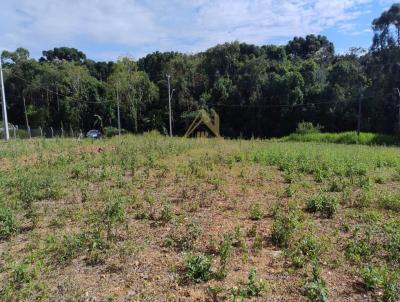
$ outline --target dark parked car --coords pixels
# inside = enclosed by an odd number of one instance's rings
[[[98,139],[102,137],[102,135],[100,131],[98,130],[91,130],[87,132],[86,137],[94,139]]]

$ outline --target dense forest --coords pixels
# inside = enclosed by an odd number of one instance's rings
[[[184,54],[176,52],[156,52],[138,60],[127,57],[120,58],[115,62],[94,62],[78,49],[63,47],[43,52],[43,56],[38,60],[30,58],[29,51],[20,47],[15,52],[4,51],[1,57],[4,69],[9,121],[21,127],[45,127],[82,129],[99,128],[117,125],[117,96],[121,105],[121,123],[123,128],[134,133],[155,129],[165,133],[168,128],[168,97],[167,74],[171,76],[171,85],[174,90],[172,102],[174,135],[182,134],[199,109],[213,109],[220,114],[222,135],[233,137],[267,137],[284,135],[293,131],[299,122],[306,121],[321,125],[325,131],[344,131],[356,129],[360,100],[362,105],[361,130],[383,133],[396,133],[399,129],[399,97],[395,89],[400,87],[400,4],[395,4],[372,22],[374,37],[370,49],[353,48],[346,54],[335,54],[334,45],[324,36],[309,35],[304,38],[296,37],[283,46],[267,45],[259,46],[236,42],[221,44],[198,54]]]

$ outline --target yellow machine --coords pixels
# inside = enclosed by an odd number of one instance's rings
[[[212,109],[211,110],[209,115],[203,108],[202,110],[200,110],[198,114],[194,120],[189,127],[185,135],[185,137],[190,137],[201,125],[205,125],[215,137],[220,137],[220,119],[218,114]],[[206,131],[199,131],[196,133],[196,137],[208,137],[208,132]]]

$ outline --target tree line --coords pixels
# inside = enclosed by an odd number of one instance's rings
[[[283,46],[269,45],[259,46],[236,42],[219,45],[197,54],[186,54],[175,52],[156,52],[137,60],[127,57],[120,58],[115,62],[97,62],[90,59],[82,52],[73,48],[63,47],[45,51],[39,60],[31,58],[27,49],[19,48],[13,52],[5,51],[1,55],[5,76],[5,85],[9,119],[11,123],[22,126],[84,129],[99,128],[117,125],[117,100],[120,100],[121,124],[124,129],[136,133],[154,129],[166,134],[168,127],[168,99],[167,74],[171,76],[171,86],[175,90],[172,101],[174,134],[183,134],[199,109],[214,110],[220,115],[222,135],[232,137],[261,137],[282,136],[294,131],[299,122],[306,121],[321,125],[325,131],[339,132],[356,129],[360,102],[362,107],[361,125],[363,131],[367,131],[392,134],[399,131],[399,96],[394,93],[396,88],[400,88],[400,4],[395,4],[372,23],[374,37],[370,49],[352,48],[347,54],[336,54],[334,46],[325,36],[315,35],[296,37]]]

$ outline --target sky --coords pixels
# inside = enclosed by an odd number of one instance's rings
[[[14,50],[18,47],[28,48],[32,57],[40,58],[42,51],[62,46],[73,47],[83,51],[91,59],[102,61],[115,60],[121,56],[130,56],[137,59],[155,51],[176,51],[188,53],[195,53],[224,42],[240,41],[259,45],[272,44],[284,44],[295,36],[304,36],[308,34],[324,34],[335,44],[337,53],[345,53],[351,47],[370,47],[372,39],[371,21],[391,6],[394,1],[384,0],[1,0],[0,23],[0,50]]]

